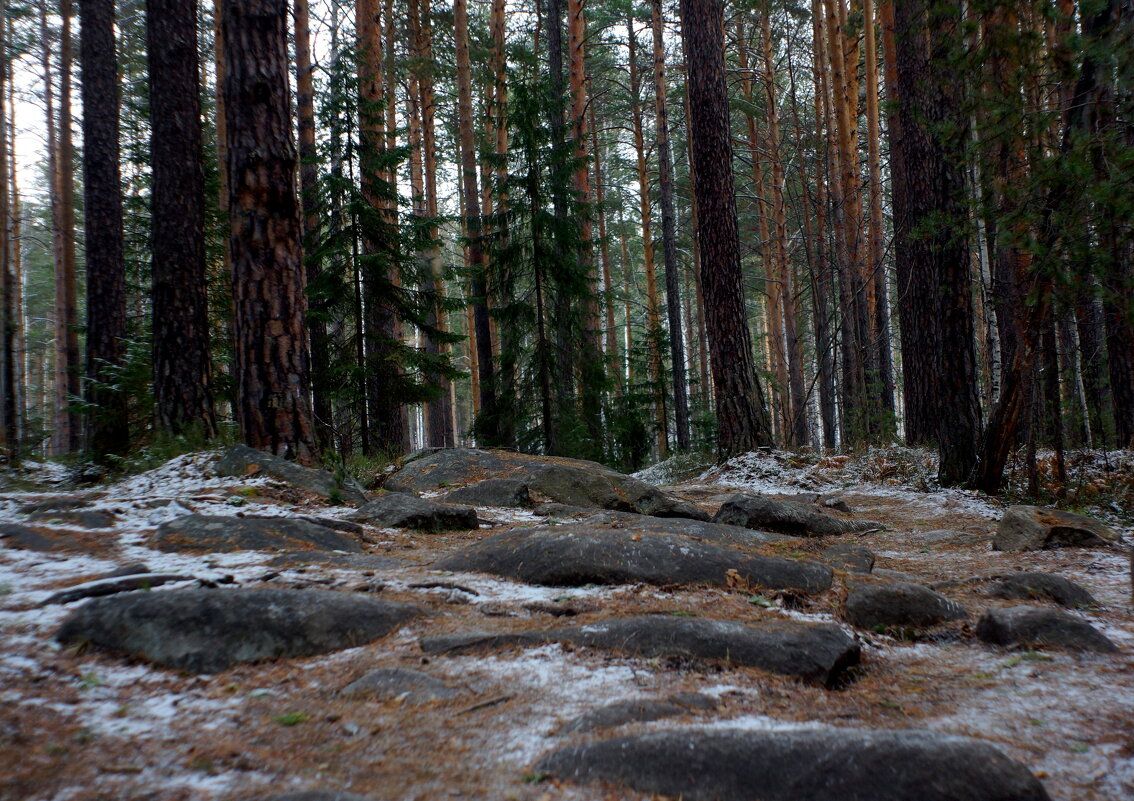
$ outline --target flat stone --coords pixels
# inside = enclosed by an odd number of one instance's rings
[[[216,552],[229,552],[243,550],[317,550],[358,552],[362,549],[357,538],[345,535],[328,527],[299,518],[279,517],[243,517],[187,515],[162,524],[151,538],[149,544],[159,550],[170,552],[189,551]]]
[[[1011,648],[1022,648],[1033,649],[1046,648],[1105,653],[1116,653],[1120,651],[1112,641],[1088,623],[1060,610],[1028,606],[1020,606],[1008,608],[988,610],[977,623],[976,636],[986,642]]]
[[[881,524],[871,521],[843,519],[820,511],[812,505],[793,501],[777,501],[762,495],[748,494],[735,494],[723,503],[713,518],[713,522],[742,526],[753,529],[776,532],[794,536],[826,536],[868,531],[882,528]]]
[[[338,480],[328,471],[306,467],[278,456],[254,449],[244,444],[237,444],[228,448],[214,465],[215,472],[220,476],[248,477],[262,474],[270,476],[329,500],[338,498],[355,506],[366,502],[366,494],[361,486],[352,478],[348,477]]]
[[[280,554],[267,562],[268,566],[287,568],[319,565],[336,568],[346,568],[358,570],[379,570],[402,566],[403,562],[390,557],[373,554],[357,553],[340,553],[325,551],[299,551]]]
[[[518,480],[527,484],[533,503],[552,502],[575,506],[632,512],[663,517],[685,517],[707,521],[709,515],[696,506],[664,492],[656,487],[594,462],[556,457],[544,457],[499,450],[453,448],[422,451],[408,458],[400,470],[387,479],[384,488],[395,491],[419,493],[446,487],[461,487],[493,478]]]
[[[1009,507],[1000,520],[993,541],[994,550],[1017,551],[1072,547],[1103,547],[1120,540],[1119,535],[1113,530],[1101,523],[1088,517],[1053,508],[1021,505]]]
[[[45,533],[24,525],[16,523],[0,523],[0,539],[6,547],[44,552],[55,550],[87,550],[73,544],[58,532]]]
[[[91,505],[94,498],[80,495],[61,495],[42,498],[26,503],[19,507],[18,512],[22,514],[31,514],[42,512],[72,511],[85,508]]]
[[[817,555],[823,562],[833,567],[855,573],[868,574],[872,572],[876,559],[875,554],[869,549],[864,546],[842,542],[835,542],[823,548]]]
[[[558,735],[587,732],[602,728],[612,728],[635,722],[647,722],[699,711],[715,709],[717,705],[715,700],[707,696],[691,693],[671,696],[664,700],[642,698],[616,702],[585,713],[569,721],[559,729]]]
[[[1004,576],[990,585],[988,591],[989,596],[1004,599],[1016,599],[1050,601],[1069,608],[1098,606],[1098,602],[1087,590],[1078,584],[1058,575],[1033,572],[1023,572]]]
[[[100,597],[135,590],[146,590],[169,583],[192,580],[194,577],[167,573],[141,573],[117,577],[100,579],[76,585],[55,593],[40,603],[41,606],[70,603],[81,599]]]
[[[438,563],[439,569],[485,572],[548,586],[579,586],[587,584],[621,584],[641,582],[658,585],[729,585],[729,571],[736,571],[737,577],[757,587],[819,593],[830,587],[834,576],[830,568],[816,563],[760,556],[737,548],[692,540],[683,536],[590,526],[582,524],[567,524],[556,526],[514,529],[489,538]]]
[[[586,647],[649,658],[678,658],[722,661],[730,665],[754,667],[826,686],[834,686],[848,668],[858,664],[860,652],[859,644],[837,626],[830,624],[805,624],[792,621],[779,621],[748,625],[712,619],[669,616],[645,616],[630,618],[613,618],[582,626],[515,632],[483,632],[427,637],[420,642],[426,654],[455,654],[487,651],[516,646],[530,646],[553,642],[567,642]]]
[[[564,747],[546,755],[535,768],[560,780],[589,784],[601,782],[625,785],[640,793],[700,801],[913,801],[1050,801],[1043,786],[1025,766],[1012,760],[990,744],[976,740],[919,731],[866,731],[850,729],[829,729],[769,732],[739,730],[676,729]]]
[[[350,516],[350,521],[369,524],[381,528],[401,528],[424,532],[435,532],[453,530],[473,530],[479,527],[476,510],[472,507],[448,505],[399,492],[387,492],[365,504]]]
[[[361,645],[383,637],[409,619],[423,613],[418,607],[375,599],[367,596],[323,590],[291,590],[199,589],[195,588],[114,596],[90,601],[65,620],[56,638],[64,646],[87,646],[140,658],[167,667],[198,673],[217,673],[236,664],[319,654]]]
[[[382,668],[367,672],[363,676],[344,687],[340,694],[350,698],[385,700],[401,697],[405,703],[418,704],[436,700],[449,700],[459,695],[460,691],[447,685],[444,681],[421,671],[404,668]]]
[[[921,629],[948,621],[967,619],[968,613],[961,605],[922,585],[904,582],[866,583],[856,582],[849,585],[848,594],[844,605],[843,616],[851,624],[864,629],[887,629],[892,627]]]
[[[86,529],[99,529],[112,528],[117,521],[117,517],[110,512],[94,510],[73,509],[75,510],[53,510],[36,512],[30,516],[29,521],[53,525],[75,526]]]
[[[584,518],[580,523],[632,530],[637,533],[673,534],[709,542],[750,547],[794,539],[785,535],[753,530],[744,527],[683,518],[664,518],[617,511],[603,511]]]
[[[510,508],[523,508],[531,505],[531,498],[527,482],[517,479],[491,478],[457,489],[445,495],[442,499],[445,503]]]

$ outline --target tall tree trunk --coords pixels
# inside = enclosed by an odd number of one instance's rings
[[[640,75],[637,52],[638,43],[634,25],[635,21],[632,13],[628,18],[628,57],[630,81],[631,111],[636,159],[642,233],[643,261],[647,293],[647,355],[651,392],[654,396],[656,446],[659,458],[666,458],[668,450],[668,423],[665,392],[663,384],[663,359],[661,343],[662,330],[655,264],[655,247],[652,232],[652,214],[647,167],[643,115],[640,102]]]
[[[17,462],[20,448],[19,435],[19,406],[17,384],[18,352],[16,348],[19,310],[15,303],[17,291],[14,263],[18,247],[13,236],[12,190],[15,186],[10,186],[9,137],[15,135],[8,126],[9,80],[10,60],[8,56],[8,20],[0,21],[0,450],[9,465]]]
[[[114,25],[114,0],[82,0],[80,49],[82,74],[87,322],[86,355],[87,401],[97,407],[88,423],[88,445],[95,458],[126,454],[129,444],[127,398],[123,392],[112,387],[124,360],[126,330],[125,277],[119,138],[119,96]]]
[[[208,438],[216,433],[211,380],[204,237],[204,178],[202,160],[196,3],[185,0],[147,0],[147,46],[150,81],[152,188],[152,265],[154,390],[158,426],[172,435],[191,429]]]
[[[661,0],[652,0],[651,26],[653,33],[656,151],[658,162],[659,203],[661,207],[667,308],[670,340],[671,372],[673,386],[675,435],[679,451],[689,450],[691,443],[684,341],[681,322],[680,269],[677,257],[676,228],[673,194],[673,165],[669,138],[662,7]]]
[[[616,389],[620,394],[624,389],[623,374],[617,339],[617,328],[615,320],[615,302],[605,202],[605,191],[602,167],[602,156],[595,119],[594,105],[591,105],[591,132],[594,169],[595,203],[599,227],[600,255],[602,270],[605,319],[605,361],[609,368],[614,368],[614,377]]]
[[[4,300],[11,305],[14,315],[8,318],[8,324],[14,327],[12,339],[12,348],[14,360],[13,369],[14,418],[16,441],[23,442],[26,428],[27,400],[31,373],[28,363],[23,283],[22,252],[17,245],[21,240],[21,209],[15,140],[16,120],[15,87],[14,70],[9,66],[7,73],[8,116],[0,120],[0,124],[5,125],[8,133],[7,144],[9,215],[7,229],[9,248],[9,280],[10,294]],[[14,39],[14,20],[10,14],[5,26],[8,43]]]
[[[318,160],[314,111],[314,67],[312,63],[309,0],[293,0],[296,71],[300,203],[302,216],[304,260],[308,285],[314,284],[322,273],[323,265],[318,253],[322,232],[318,180]],[[315,439],[321,449],[331,448],[333,443],[333,416],[327,367],[330,360],[330,347],[326,320],[327,310],[325,303],[309,298],[310,310],[308,321],[312,362],[312,411]]]
[[[722,459],[772,444],[769,421],[752,354],[751,337],[746,320],[732,164],[733,157],[725,76],[722,5],[716,0],[681,0],[681,17],[688,72],[692,114],[689,121],[696,178],[694,187],[701,216],[699,247],[715,390],[718,433],[718,457]]]
[[[304,324],[306,311],[304,264],[302,259],[300,210],[296,194],[297,153],[292,138],[287,48],[287,0],[223,0],[227,73],[225,90],[229,153],[231,241],[234,269],[235,335],[237,417],[243,440],[251,446],[285,457],[310,461],[314,444],[309,402],[309,352]]]
[[[497,406],[492,344],[488,306],[488,293],[481,233],[482,227],[478,197],[476,154],[474,136],[473,105],[467,9],[467,0],[453,0],[456,42],[461,193],[469,269],[472,277],[471,298],[479,374],[480,415],[478,421],[482,441],[486,444],[498,443],[500,422]]]

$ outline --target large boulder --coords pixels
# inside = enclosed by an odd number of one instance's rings
[[[1048,801],[1049,795],[1030,771],[985,742],[918,731],[872,731],[833,729],[767,732],[739,730],[678,729],[575,745],[554,751],[539,761],[536,770],[564,780],[586,783],[608,782],[627,785],[639,793],[677,797],[691,801],[912,801]]]
[[[620,473],[595,462],[554,457],[541,457],[506,451],[455,448],[423,451],[407,460],[401,469],[386,480],[385,488],[394,491],[420,493],[447,487],[461,487],[491,478],[515,479],[525,483],[534,502],[553,502],[575,506],[633,512],[662,517],[680,517],[707,520],[709,516],[696,506],[663,492],[656,487]]]
[[[748,625],[712,619],[669,616],[645,616],[632,618],[614,618],[582,626],[500,633],[472,633],[426,637],[421,642],[422,650],[429,654],[457,654],[564,641],[585,647],[642,657],[717,660],[733,665],[754,667],[826,686],[835,685],[846,670],[858,664],[860,655],[859,644],[837,626],[830,624],[806,624],[793,621],[779,621]]]
[[[584,524],[632,530],[637,533],[650,533],[678,535],[720,544],[736,545],[748,547],[758,546],[794,539],[786,535],[751,530],[740,526],[722,524],[684,518],[662,518],[625,512],[605,510],[585,517],[579,521]]]
[[[874,530],[881,528],[881,524],[872,521],[844,519],[828,514],[809,504],[792,501],[777,501],[762,495],[740,493],[732,496],[722,504],[713,518],[713,522],[741,526],[753,529],[776,532],[794,536],[812,536],[816,537]]]
[[[1028,606],[1015,607],[989,610],[979,621],[976,630],[977,637],[986,642],[1007,647],[1032,649],[1047,648],[1105,653],[1116,653],[1120,650],[1112,641],[1088,623],[1060,610]]]
[[[528,482],[519,479],[499,478],[490,478],[452,491],[442,498],[445,503],[508,508],[523,508],[532,505]]]
[[[679,535],[656,533],[640,534],[631,529],[618,529],[578,524],[566,524],[558,526],[514,529],[489,538],[440,562],[438,567],[446,570],[486,572],[540,585],[559,586],[604,585],[642,582],[657,585],[704,584],[726,586],[739,580],[758,587],[820,593],[830,587],[834,576],[830,568],[816,563],[762,556],[737,548],[692,540]]]
[[[1053,508],[1021,505],[1009,507],[1002,516],[993,540],[993,549],[1007,551],[1019,551],[1069,547],[1099,547],[1118,542],[1120,538],[1116,532],[1099,522],[1088,517]]]
[[[365,503],[366,495],[362,487],[353,478],[345,477],[340,480],[325,470],[309,468],[278,456],[254,449],[244,444],[238,444],[230,447],[222,454],[213,467],[217,475],[243,477],[259,475],[267,475],[329,500],[337,500],[356,505]]]
[[[867,629],[913,628],[920,629],[948,621],[966,619],[969,615],[961,605],[930,589],[915,583],[901,582],[869,583],[856,582],[850,584],[844,606],[844,618],[853,625]]]
[[[324,525],[299,518],[277,517],[245,517],[186,515],[162,524],[151,538],[150,545],[162,551],[173,552],[181,551],[226,552],[242,550],[311,550],[361,552],[358,539]]]
[[[19,523],[0,523],[0,542],[4,547],[30,550],[44,552],[57,550],[87,552],[91,551],[65,532],[55,531],[40,531]]]
[[[685,714],[695,711],[707,711],[716,709],[718,705],[717,701],[711,697],[695,693],[673,694],[665,700],[659,699],[642,698],[618,701],[590,711],[567,722],[559,729],[558,734],[582,733],[602,728],[612,728],[635,722],[648,722]]]
[[[357,646],[380,638],[423,611],[412,605],[388,602],[361,595],[322,590],[181,589],[164,592],[137,593],[94,600],[79,608],[65,620],[56,638],[64,646],[88,646],[137,657],[167,667],[198,673],[215,673],[240,663],[313,655]]]
[[[1003,576],[988,586],[988,594],[995,598],[1050,601],[1069,608],[1097,606],[1098,602],[1087,590],[1078,584],[1058,575],[1034,572],[1023,572]]]
[[[350,520],[383,528],[402,528],[425,532],[476,529],[479,525],[476,511],[473,507],[444,504],[399,492],[387,492],[365,504],[350,516]]]

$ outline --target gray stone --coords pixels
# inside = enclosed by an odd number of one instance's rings
[[[701,584],[728,586],[730,569],[753,586],[818,593],[829,588],[834,577],[830,568],[815,563],[767,557],[732,547],[695,541],[678,535],[655,533],[640,534],[628,529],[614,529],[578,524],[566,524],[558,526],[514,529],[489,538],[440,562],[438,567],[445,570],[486,572],[548,586],[579,586],[587,584],[619,584],[641,582],[659,585],[680,585]]]
[[[691,693],[671,696],[664,700],[642,698],[616,702],[585,713],[569,721],[559,729],[558,734],[584,733],[601,728],[612,728],[635,722],[647,722],[685,714],[695,710],[711,710],[716,708],[715,700],[707,696]]]
[[[850,543],[835,542],[822,549],[817,555],[822,561],[833,567],[855,573],[868,574],[872,572],[876,559],[875,554],[866,547]]]
[[[844,605],[844,618],[853,625],[867,629],[911,628],[920,629],[948,621],[967,619],[968,613],[961,605],[932,590],[918,584],[902,582],[870,583],[856,583],[849,584],[848,594]]]
[[[1046,573],[1025,572],[1005,575],[990,585],[988,589],[989,596],[1004,599],[1047,600],[1070,608],[1098,606],[1098,602],[1085,588],[1063,577]]]
[[[729,498],[719,509],[712,522],[736,525],[795,536],[824,536],[867,531],[882,528],[881,524],[870,521],[850,520],[835,517],[820,511],[811,505],[792,501],[778,501],[756,494],[736,494]]]
[[[266,563],[270,566],[284,568],[305,567],[315,565],[364,571],[380,570],[402,566],[402,562],[393,558],[374,554],[356,553],[340,553],[325,551],[298,551],[280,554]]]
[[[24,504],[17,510],[22,514],[31,514],[43,512],[73,511],[91,506],[93,498],[79,495],[61,495],[42,498]]]
[[[552,502],[575,506],[633,512],[662,517],[685,517],[707,521],[708,515],[696,506],[666,493],[651,485],[620,473],[595,462],[554,457],[540,457],[508,451],[456,448],[424,451],[408,458],[400,470],[386,480],[385,489],[418,493],[440,488],[464,486],[491,478],[515,479],[526,483],[534,503]]]
[[[293,590],[193,589],[140,593],[96,599],[76,610],[63,624],[56,638],[64,646],[88,646],[141,658],[163,666],[198,673],[215,673],[240,663],[313,655],[361,645],[385,636],[407,620],[423,612],[418,607],[379,600],[366,596],[322,590]]]
[[[749,625],[711,619],[670,616],[647,616],[632,618],[613,618],[583,626],[501,633],[485,632],[427,637],[421,641],[422,650],[429,654],[457,654],[557,642],[567,642],[586,647],[649,658],[672,658],[722,661],[732,665],[753,667],[827,686],[835,685],[848,668],[858,664],[860,653],[859,644],[837,626],[830,624],[804,624],[791,621],[772,621]]]
[[[67,550],[80,551],[89,550],[74,544],[58,532],[42,532],[24,525],[16,523],[0,523],[0,539],[6,547],[44,552],[56,550]]]
[[[632,530],[637,533],[649,533],[672,534],[717,543],[750,547],[794,539],[786,535],[757,531],[743,527],[682,518],[662,518],[619,511],[605,511],[585,517],[580,523]]]
[[[192,580],[194,577],[165,573],[141,573],[111,578],[100,579],[73,586],[55,593],[40,603],[40,606],[69,603],[82,599],[100,597],[135,590],[146,590],[165,584]]]
[[[531,499],[527,483],[519,479],[491,478],[454,490],[441,499],[446,503],[496,507],[521,508],[531,506]]]
[[[478,528],[479,524],[475,508],[465,506],[453,506],[399,492],[387,492],[366,503],[350,516],[351,521],[367,524],[382,528],[402,528],[425,532],[435,532],[453,530],[470,530]]]
[[[1032,506],[1011,506],[1002,516],[993,540],[993,549],[1007,551],[1018,551],[1070,547],[1100,547],[1120,541],[1119,535],[1107,526],[1088,517],[1053,508]]]
[[[424,672],[405,668],[383,668],[370,671],[343,688],[340,694],[350,698],[384,700],[400,697],[408,704],[418,704],[436,700],[449,700],[459,695],[461,691],[450,687],[443,681]]]
[[[976,636],[986,642],[1007,647],[1033,649],[1048,648],[1105,653],[1118,653],[1118,647],[1104,635],[1088,623],[1060,610],[1028,606],[988,610],[977,623]]]
[[[947,529],[938,529],[919,534],[918,539],[923,543],[932,544],[966,546],[982,544],[987,544],[990,536],[968,531]]]
[[[866,731],[850,729],[829,729],[770,732],[731,730],[678,729],[575,745],[551,752],[535,768],[559,779],[583,783],[610,782],[629,786],[640,793],[700,801],[1029,801],[1049,801],[1045,789],[1026,767],[1012,760],[991,745],[977,740],[917,731]]]
[[[353,478],[347,477],[340,481],[326,470],[309,468],[278,456],[254,449],[244,444],[231,445],[213,466],[217,475],[243,477],[261,474],[270,476],[329,500],[336,497],[356,506],[366,502],[366,495],[362,487]]]
[[[39,511],[30,516],[29,521],[53,525],[60,525],[75,526],[86,529],[99,529],[112,528],[117,521],[117,517],[108,511],[75,509],[73,510],[61,510]]]
[[[226,552],[242,550],[317,550],[359,552],[361,548],[357,538],[347,536],[330,528],[299,518],[277,517],[241,517],[186,515],[162,524],[150,540],[150,546],[169,552],[187,551]]]

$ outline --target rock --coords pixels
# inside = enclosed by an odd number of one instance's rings
[[[717,708],[716,701],[710,697],[693,693],[675,695],[665,700],[643,698],[616,702],[581,715],[564,724],[559,730],[559,734],[581,733],[600,728],[611,728],[635,722],[647,722],[685,714],[695,710],[709,710]]]
[[[966,619],[969,615],[962,606],[940,594],[918,584],[902,582],[870,583],[856,583],[849,584],[849,591],[844,605],[843,616],[851,624],[864,629],[888,629],[892,627],[920,629],[948,621]]]
[[[868,574],[873,570],[876,559],[875,554],[864,546],[841,542],[835,542],[824,548],[818,553],[818,557],[825,563],[833,567],[855,573]]]
[[[646,616],[631,618],[613,618],[582,626],[503,633],[476,633],[425,637],[420,644],[426,654],[456,654],[554,642],[567,642],[586,647],[649,658],[666,658],[720,660],[732,665],[753,667],[827,686],[833,686],[848,668],[859,663],[860,645],[837,626],[830,624],[804,624],[791,621],[779,621],[748,625],[711,619],[668,616]]]
[[[935,544],[965,546],[985,544],[989,541],[989,537],[978,533],[960,530],[938,529],[922,533],[917,537],[920,541],[929,544]]]
[[[527,482],[515,479],[494,478],[482,481],[460,488],[449,493],[441,499],[446,503],[509,508],[523,508],[532,505]]]
[[[138,562],[121,566],[99,577],[103,579],[109,579],[148,573],[152,572],[150,568],[144,563]]]
[[[381,638],[407,620],[423,612],[418,607],[379,600],[367,596],[323,590],[289,590],[201,589],[193,588],[96,599],[76,610],[63,624],[55,639],[65,646],[91,646],[148,660],[163,666],[198,673],[216,673],[239,663],[313,655],[356,646]]]
[[[580,521],[585,524],[598,525],[631,530],[637,533],[645,532],[678,535],[710,542],[751,547],[794,539],[785,535],[752,530],[743,527],[682,518],[663,518],[624,512],[604,511],[589,516]]]
[[[627,785],[639,793],[701,801],[912,801],[1050,801],[1042,785],[1026,767],[1008,758],[992,745],[976,740],[918,731],[867,731],[848,729],[829,729],[769,732],[739,730],[678,729],[575,745],[554,751],[540,761],[535,769],[563,780],[585,783],[610,782]]]
[[[69,495],[61,495],[42,498],[26,503],[19,507],[18,512],[22,514],[34,514],[40,512],[72,511],[89,507],[92,502],[92,497]]]
[[[1069,547],[1099,547],[1120,541],[1119,535],[1108,527],[1088,517],[1052,508],[1032,506],[1011,506],[1002,516],[993,540],[994,550],[1017,551]]]
[[[340,694],[346,697],[385,700],[404,696],[404,702],[410,704],[418,704],[430,701],[452,699],[460,694],[459,690],[449,687],[445,682],[424,672],[403,668],[382,668],[370,671],[344,687]]]
[[[69,603],[86,598],[100,597],[138,589],[148,590],[153,587],[169,583],[193,580],[193,577],[166,573],[141,573],[112,578],[101,579],[73,586],[55,593],[40,603],[40,606]]]
[[[825,536],[867,531],[882,528],[881,524],[870,521],[846,520],[819,511],[811,505],[792,501],[776,501],[761,495],[747,494],[736,494],[729,498],[719,509],[712,522],[743,526],[752,529],[771,531],[796,536]]]
[[[242,550],[317,550],[359,552],[361,548],[357,539],[303,519],[284,517],[243,517],[186,515],[162,524],[151,538],[149,544],[159,550],[170,552],[188,551],[227,552]]]
[[[75,526],[87,529],[97,529],[112,528],[117,521],[117,517],[110,512],[95,510],[80,510],[46,511],[41,511],[31,514],[30,521],[53,525],[62,525]]]
[[[425,532],[435,532],[451,530],[470,530],[478,528],[479,524],[475,508],[465,506],[451,506],[399,492],[387,492],[365,504],[350,516],[350,520],[383,528],[402,528]]]
[[[818,593],[830,588],[834,575],[828,567],[814,563],[761,556],[732,547],[701,542],[670,534],[640,534],[628,529],[614,529],[578,524],[566,524],[558,526],[514,529],[489,538],[440,562],[438,567],[445,570],[485,572],[549,586],[578,586],[588,584],[616,584],[642,582],[656,585],[691,584],[728,585],[730,569],[753,586]]]
[[[1090,624],[1059,610],[1027,606],[988,610],[977,623],[976,636],[983,641],[1012,648],[1049,648],[1106,653],[1118,653],[1118,647]]]
[[[266,563],[270,566],[284,568],[303,567],[314,565],[321,565],[336,568],[347,568],[361,571],[386,569],[400,566],[404,563],[392,558],[373,554],[349,553],[339,553],[324,551],[301,551],[283,553]]]
[[[16,523],[0,523],[0,538],[6,547],[44,552],[56,550],[87,551],[87,549],[72,542],[59,532],[42,532],[24,525]]]
[[[464,486],[490,478],[513,479],[527,484],[533,500],[537,504],[549,501],[568,505],[633,512],[662,517],[685,517],[707,521],[708,515],[696,506],[666,493],[653,486],[594,462],[554,457],[541,457],[507,451],[455,448],[423,451],[407,459],[400,470],[387,479],[385,489],[403,492],[423,492],[445,487]]]
[[[1098,606],[1098,602],[1085,588],[1063,577],[1046,573],[1025,572],[1005,575],[988,587],[988,594],[992,597],[1006,599],[1047,600],[1070,608]]]
[[[278,456],[254,449],[244,444],[231,445],[213,466],[217,475],[242,477],[263,474],[270,476],[329,500],[337,498],[355,505],[360,505],[366,502],[366,494],[358,482],[349,477],[339,482],[329,471],[309,468]]]

